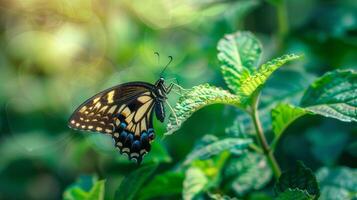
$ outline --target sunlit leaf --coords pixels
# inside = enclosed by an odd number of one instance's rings
[[[170,115],[167,127],[168,132],[164,134],[167,135],[171,134],[180,128],[181,124],[185,121],[196,111],[200,109],[205,106],[218,103],[235,105],[239,105],[240,102],[238,97],[232,94],[225,90],[205,84],[203,85],[196,86],[189,90],[181,96],[179,100],[174,109],[174,113],[176,114],[176,118],[173,114]]]
[[[274,59],[260,66],[260,68],[251,72],[247,71],[249,70],[244,70],[240,78],[240,94],[242,94],[248,97],[250,97],[260,86],[264,85],[267,80],[273,72],[288,62],[291,61],[295,60],[301,57],[300,55],[292,54],[288,54]]]
[[[272,172],[270,167],[267,162],[266,158],[261,154],[250,152],[240,156],[239,158],[235,158],[231,159],[226,166],[224,171],[224,175],[229,182],[229,186],[237,195],[242,196],[248,192],[259,189],[269,182],[272,176]]]
[[[259,41],[252,33],[244,31],[239,31],[239,32],[232,34],[225,35],[225,37],[219,41],[217,48],[218,50],[218,60],[221,61],[222,65],[226,66],[240,72],[244,69],[251,71],[256,68],[259,61],[260,55],[262,50],[262,46]]]
[[[313,200],[313,197],[308,194],[305,190],[295,189],[290,189],[290,188],[285,191],[279,194],[276,200]]]
[[[326,73],[326,74],[312,84],[305,93],[301,101],[301,105],[311,112],[322,115],[326,117],[330,117],[344,121],[349,122],[353,121],[357,121],[357,72],[352,70],[337,70],[335,71]]]
[[[197,148],[187,156],[184,162],[184,165],[191,163],[194,160],[198,159],[202,160],[207,159],[224,151],[230,151],[235,154],[240,154],[244,152],[252,141],[251,139],[231,138],[225,138],[204,146]]]
[[[138,199],[143,200],[150,199],[167,196],[179,194],[181,194],[183,187],[184,174],[180,172],[169,172],[155,176],[143,189],[141,189],[138,195]]]
[[[357,170],[344,167],[330,168],[324,167],[317,171],[316,175],[320,185],[321,189],[321,195],[320,200],[330,200],[334,199],[338,200],[340,199],[347,200],[351,200],[357,198]]]
[[[275,190],[277,194],[283,193],[289,189],[295,189],[306,190],[308,194],[312,196],[316,199],[319,197],[320,193],[318,184],[315,176],[312,171],[308,168],[304,166],[303,162],[298,162],[296,168],[285,172],[281,174],[278,181],[275,185]]]
[[[296,107],[292,105],[288,104],[283,104],[283,103],[278,105],[273,109],[271,113],[272,115],[272,128],[275,134],[275,139],[277,140],[288,126],[294,121],[309,112],[302,108]]]
[[[124,199],[125,200],[129,200],[134,199],[137,193],[143,185],[144,183],[154,171],[157,167],[157,164],[149,164],[151,165],[141,166],[136,170],[126,176],[124,180],[121,183],[119,187],[116,191],[115,194],[115,198],[116,200],[120,200]]]
[[[203,191],[208,182],[208,180],[204,173],[199,168],[195,167],[191,167],[186,171],[185,178],[183,184],[183,199],[186,200],[190,200]]]
[[[90,199],[100,200],[104,199],[105,181],[105,180],[98,181],[97,178],[90,176],[81,176],[78,181],[74,184],[67,188],[62,197],[66,200],[71,200]]]
[[[239,32],[227,35],[219,41],[217,48],[219,52],[218,55],[218,60],[222,63],[221,69],[224,79],[228,87],[233,91],[238,94],[239,93],[240,81],[241,74],[246,70],[252,72],[254,71],[258,64],[260,56],[262,49],[262,47],[259,41],[254,35],[249,32]]]

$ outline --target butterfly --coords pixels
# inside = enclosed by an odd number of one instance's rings
[[[100,92],[87,100],[75,110],[69,119],[68,124],[71,129],[98,132],[111,135],[115,143],[121,154],[126,154],[130,160],[134,160],[139,164],[142,162],[143,156],[149,152],[151,148],[151,143],[155,137],[155,133],[153,127],[153,112],[159,121],[163,122],[165,118],[165,113],[164,104],[167,99],[167,94],[169,94],[174,84],[166,86],[164,78],[160,77],[154,85],[146,82],[130,82],[118,85]]]

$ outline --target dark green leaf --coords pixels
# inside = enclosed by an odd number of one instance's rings
[[[326,74],[312,84],[305,93],[301,101],[301,105],[311,112],[322,115],[326,117],[330,117],[344,121],[349,122],[353,121],[357,121],[357,72],[352,70],[337,70],[335,71],[326,73]]]
[[[137,193],[143,185],[146,180],[147,180],[157,167],[159,165],[155,164],[149,164],[151,165],[141,166],[136,170],[126,176],[125,178],[121,183],[118,189],[116,190],[115,195],[115,199],[118,200],[129,200],[134,199]]]
[[[289,189],[295,189],[306,190],[308,194],[312,196],[316,199],[318,198],[320,194],[319,189],[318,182],[317,184],[316,178],[310,168],[305,167],[303,163],[302,162],[298,162],[296,168],[285,172],[280,176],[278,181],[275,186],[275,190],[277,194],[283,193]]]

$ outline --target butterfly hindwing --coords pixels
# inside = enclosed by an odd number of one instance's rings
[[[152,90],[153,86],[145,83],[128,83],[126,84],[117,86],[104,91],[94,96],[81,105],[72,115],[69,121],[69,126],[74,129],[99,132],[109,134],[113,137],[116,147],[118,147],[121,153],[124,153],[128,155],[129,159],[134,159],[139,163],[141,162],[143,155],[150,151],[150,143],[154,137],[154,132],[152,122],[152,113],[155,106],[155,99]]]

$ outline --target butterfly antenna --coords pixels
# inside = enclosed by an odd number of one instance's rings
[[[162,75],[172,61],[173,59],[173,57],[172,56],[168,56],[168,57],[170,60],[169,61],[160,74],[160,77],[162,77]]]

